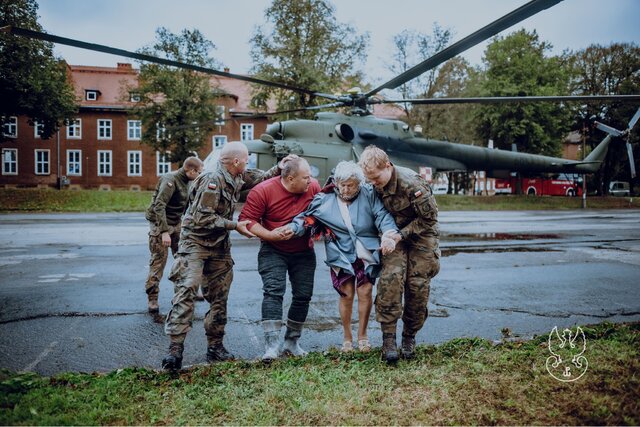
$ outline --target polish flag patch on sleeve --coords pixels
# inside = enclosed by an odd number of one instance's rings
[[[421,190],[419,190],[415,192],[414,195],[417,198],[421,196],[423,194]]]
[[[208,186],[208,188],[212,190],[216,190],[217,188],[217,184],[213,183],[209,183]]]

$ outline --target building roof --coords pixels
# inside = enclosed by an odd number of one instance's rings
[[[69,65],[76,96],[81,107],[106,107],[110,108],[131,106],[132,104],[129,99],[129,94],[125,88],[128,87],[137,87],[137,76],[138,70],[134,69],[130,63],[118,63],[116,67],[103,67],[89,66]],[[94,90],[100,92],[96,101],[88,101],[85,94],[87,90]]]
[[[127,88],[137,88],[137,77],[139,70],[135,68],[129,63],[117,63],[117,67],[106,67],[75,65],[68,65],[73,81],[76,95],[81,108],[101,108],[106,109],[133,107]],[[231,114],[236,113],[252,113],[256,111],[251,104],[253,93],[253,86],[249,83],[244,81],[222,76],[210,76],[212,89],[222,96],[228,96],[234,100],[235,105],[229,108]],[[378,104],[372,106],[373,115],[380,118],[393,119],[403,119],[405,115],[402,107],[392,104]],[[100,93],[96,101],[90,101],[86,99],[86,90],[94,90]],[[276,111],[276,103],[273,99],[268,102],[267,110],[271,112]]]

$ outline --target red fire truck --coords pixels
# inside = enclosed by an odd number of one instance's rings
[[[496,194],[516,194],[516,188],[518,180],[520,180],[523,194],[531,195],[570,196],[582,196],[581,181],[572,179],[567,176],[560,176],[556,178],[525,178],[511,177],[507,179],[495,179],[495,190]]]

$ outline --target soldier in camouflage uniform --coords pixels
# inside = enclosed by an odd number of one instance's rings
[[[194,298],[199,285],[210,307],[205,317],[204,325],[208,343],[207,360],[211,362],[231,359],[232,355],[223,346],[224,329],[227,321],[227,299],[233,276],[229,232],[235,230],[248,237],[254,237],[246,228],[248,221],[233,221],[235,205],[241,190],[251,188],[263,180],[277,175],[280,170],[278,165],[266,172],[255,169],[246,170],[248,155],[246,146],[240,142],[226,144],[221,151],[220,160],[215,171],[202,174],[194,182],[189,193],[189,204],[183,218],[178,254],[171,271],[169,278],[174,284],[173,306],[166,318],[165,332],[170,338],[169,355],[162,360],[163,368],[171,370],[181,369],[184,338],[191,329],[194,315]]]
[[[397,243],[395,251],[383,257],[383,266],[380,278],[375,302],[376,310],[376,319],[380,322],[383,335],[383,355],[388,363],[395,363],[398,359],[396,339],[396,322],[402,316],[403,326],[401,351],[404,358],[411,359],[415,354],[415,335],[422,327],[428,315],[427,307],[430,288],[430,280],[438,274],[440,267],[439,232],[437,216],[438,212],[437,204],[429,186],[425,180],[412,170],[392,165],[386,153],[375,146],[368,146],[362,154],[360,162],[366,177],[374,186],[387,210],[392,214],[400,231],[395,239]],[[404,292],[404,308],[402,302]]]
[[[168,256],[168,248],[170,247],[174,258],[178,250],[178,244],[180,233],[180,221],[188,200],[188,184],[201,173],[203,165],[201,161],[194,157],[188,157],[179,170],[161,176],[152,199],[145,216],[150,223],[149,240],[149,248],[151,255],[149,265],[149,272],[145,287],[148,298],[148,309],[150,313],[159,313],[158,303],[159,287]]]

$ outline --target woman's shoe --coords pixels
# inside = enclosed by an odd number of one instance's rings
[[[364,338],[366,339],[362,339],[358,340],[358,349],[362,352],[369,352],[371,348],[371,346],[368,339]]]
[[[351,341],[344,341],[342,345],[341,352],[346,353],[351,352],[355,349],[353,349],[353,345]]]

